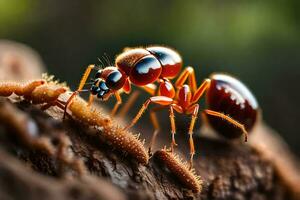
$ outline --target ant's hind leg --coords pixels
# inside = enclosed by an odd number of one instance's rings
[[[192,104],[197,103],[202,96],[203,96],[204,92],[208,90],[210,88],[211,80],[209,79],[205,79],[202,83],[196,90],[194,93],[194,94],[192,98]]]
[[[89,65],[85,71],[81,79],[78,89],[72,93],[72,94],[67,101],[65,106],[64,111],[63,119],[64,119],[66,115],[67,109],[69,105],[79,92],[80,91],[82,90],[93,68],[94,70],[95,66],[96,65]]]
[[[89,95],[88,105],[86,106],[90,107],[92,104],[94,100],[94,95],[92,94]]]
[[[248,134],[247,130],[246,130],[244,125],[235,120],[228,116],[222,113],[216,111],[212,111],[212,110],[207,109],[203,111],[205,112],[205,114],[212,116],[218,117],[222,119],[227,121],[227,122],[232,124],[239,128],[243,132],[244,136],[244,141],[247,142],[248,138]]]

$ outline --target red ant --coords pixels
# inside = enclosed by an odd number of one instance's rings
[[[117,56],[115,63],[116,66],[110,66],[103,69],[99,69],[95,75],[93,84],[90,89],[91,92],[88,105],[91,105],[95,94],[101,100],[107,100],[113,93],[115,96],[117,101],[111,113],[112,117],[115,114],[122,101],[120,94],[123,90],[127,94],[131,92],[131,84],[133,84],[140,87],[152,95],[155,95],[156,85],[152,84],[156,81],[160,83],[159,87],[161,91],[175,91],[169,80],[175,77],[180,72],[182,65],[182,60],[179,54],[175,51],[169,48],[158,46],[154,46],[146,48],[140,48],[126,49],[124,52]],[[91,71],[95,68],[95,65],[89,65],[83,75],[78,88],[69,98],[65,107],[64,118],[68,106],[72,100],[83,88]]]
[[[256,121],[258,113],[258,105],[256,99],[245,85],[238,80],[228,75],[222,74],[213,74],[209,79],[205,79],[198,89],[194,71],[192,67],[187,67],[178,78],[175,84],[175,88],[169,80],[175,77],[179,73],[182,66],[182,60],[178,53],[166,47],[155,46],[147,48],[137,48],[128,50],[117,56],[115,68],[111,66],[98,70],[95,76],[95,81],[90,89],[91,93],[89,101],[89,106],[93,100],[93,94],[102,100],[107,100],[113,93],[118,100],[112,112],[113,116],[121,102],[120,93],[121,89],[126,93],[130,93],[132,84],[139,86],[152,95],[144,104],[130,124],[125,129],[132,127],[139,119],[150,103],[154,103],[170,109],[170,117],[172,138],[171,147],[172,152],[176,144],[175,135],[176,131],[174,115],[174,110],[180,113],[192,115],[192,117],[188,132],[189,136],[190,154],[190,166],[192,167],[193,157],[195,153],[194,144],[192,136],[195,122],[198,116],[199,108],[198,102],[206,90],[206,101],[208,108],[203,111],[203,115],[214,129],[224,136],[230,139],[234,139],[244,134],[246,142],[248,133],[253,127]],[[91,71],[96,66],[90,65],[86,70],[81,80],[78,90],[74,92],[68,100],[65,109],[65,114],[68,105],[72,100],[82,89]],[[159,129],[159,124],[155,113],[158,109],[153,109],[150,116],[155,130],[153,134],[149,149],[150,153]],[[158,88],[153,84],[156,80],[159,84]],[[184,83],[188,80],[188,84]]]

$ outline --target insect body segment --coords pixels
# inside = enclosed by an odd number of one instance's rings
[[[35,89],[39,86],[43,85],[46,82],[43,80],[35,80],[26,83],[10,82],[0,82],[0,96],[9,96],[13,94],[15,94],[19,96],[29,96],[33,91]]]

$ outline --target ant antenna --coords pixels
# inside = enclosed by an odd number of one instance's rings
[[[99,70],[103,68],[101,65],[96,64],[94,65],[95,69],[95,70]]]
[[[105,52],[103,57],[109,66],[112,66],[113,65],[111,61],[109,60],[111,60],[108,54],[106,53]]]
[[[103,55],[102,58],[105,62],[107,67],[108,65],[109,67],[109,63],[106,57]]]
[[[105,66],[102,60],[98,57],[99,58],[97,58],[100,63],[99,67],[103,69]]]
[[[113,61],[109,55],[108,53],[107,56],[110,62],[110,65],[113,66],[115,64],[111,61]]]

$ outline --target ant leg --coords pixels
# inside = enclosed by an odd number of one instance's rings
[[[115,103],[114,107],[111,112],[110,115],[112,117],[116,114],[117,110],[122,103],[122,99],[119,93],[120,92],[115,92],[114,94],[116,98],[117,102]]]
[[[211,81],[210,79],[205,79],[201,85],[199,87],[194,93],[193,97],[191,101],[192,104],[198,102],[198,101],[203,95],[206,90],[209,89]]]
[[[63,118],[64,120],[67,113],[67,109],[70,103],[72,102],[73,98],[75,98],[81,90],[75,90],[77,91],[73,92],[65,104],[63,116]]]
[[[153,145],[154,145],[157,135],[158,134],[160,130],[160,126],[157,118],[156,112],[161,110],[165,108],[166,107],[161,106],[161,107],[152,108],[150,111],[150,117],[152,124],[154,128],[154,130],[150,143],[149,142],[149,147],[148,152],[150,156],[151,154]]]
[[[243,124],[242,124],[228,116],[222,113],[216,111],[212,111],[212,110],[207,109],[203,111],[208,115],[214,116],[223,119],[239,128],[240,128],[244,135],[244,141],[247,142],[248,138],[248,133]]]
[[[122,109],[120,111],[118,115],[118,117],[122,118],[126,115],[128,111],[132,106],[134,102],[135,102],[139,95],[140,94],[139,91],[134,91],[129,97]]]
[[[176,104],[171,104],[170,107],[170,114],[169,118],[170,116],[171,130],[172,137],[171,148],[171,152],[175,151],[174,150],[174,146],[177,146],[177,144],[175,140],[176,128],[175,123],[175,119],[174,110],[178,112],[178,113],[182,113],[184,112],[181,106],[180,106]]]
[[[170,113],[169,118],[170,116],[171,130],[172,137],[171,146],[171,151],[173,154],[174,150],[174,146],[177,146],[177,144],[175,140],[176,129],[175,120],[174,109],[172,105],[170,105]]]
[[[182,73],[180,75],[175,83],[175,87],[178,88],[179,88],[184,84],[187,79],[189,79],[188,82],[189,80],[189,85],[191,88],[192,92],[195,92],[197,88],[197,84],[195,76],[195,73],[193,67],[189,67],[191,66],[187,67],[186,67]]]
[[[128,94],[131,92],[131,84],[129,80],[127,78],[124,84],[123,88],[122,88],[125,93]]]
[[[88,107],[91,106],[94,100],[94,95],[92,94],[89,95],[88,106],[87,104]]]
[[[89,65],[84,73],[82,77],[78,88],[77,91],[79,90],[83,90],[82,89],[84,86],[87,80],[87,79],[89,76],[91,72],[91,70],[95,68],[95,65]]]
[[[123,129],[126,130],[130,128],[136,124],[136,123],[140,118],[144,112],[148,107],[150,103],[154,103],[160,105],[166,106],[172,104],[174,99],[163,96],[154,96],[152,97],[151,97],[147,100],[145,102],[142,106],[137,114],[128,126],[127,126]]]
[[[72,94],[67,101],[65,107],[64,112],[63,119],[65,118],[67,109],[72,100],[79,92],[84,86],[90,73],[93,68],[94,70],[95,65],[89,65],[85,71],[81,79],[78,89],[72,93]]]
[[[126,102],[126,103],[122,109],[119,113],[118,116],[120,117],[124,117],[133,104],[135,102],[139,95],[139,92],[137,91],[135,91],[129,98]],[[158,87],[154,84],[148,84],[145,86],[139,87],[141,88],[148,93],[153,96],[154,96],[157,88]],[[128,93],[131,91],[129,90],[130,91],[124,92]]]
[[[192,105],[192,106],[188,108],[187,112],[192,114],[192,117],[190,125],[188,130],[189,138],[190,154],[190,164],[189,168],[191,169],[193,166],[193,157],[195,153],[194,143],[193,139],[192,135],[193,137],[193,131],[194,127],[198,114],[199,108],[199,104],[196,104]]]
[[[135,91],[129,98],[121,111],[120,110],[119,117],[124,117],[125,115],[128,111],[139,95],[139,92],[137,91]],[[153,96],[153,94],[154,96],[157,88],[158,87],[154,84],[148,84],[145,86],[139,87],[141,88],[148,93]],[[130,91],[124,92],[128,93],[131,91],[129,90]]]

